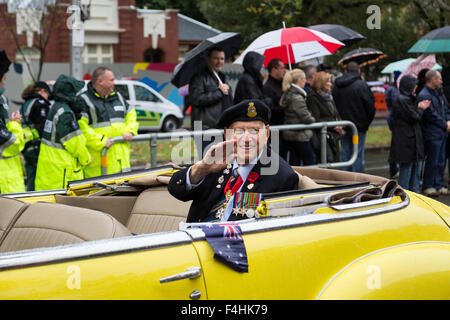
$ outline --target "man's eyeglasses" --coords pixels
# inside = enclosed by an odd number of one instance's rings
[[[257,135],[263,130],[265,129],[261,128],[251,128],[247,129],[239,128],[233,128],[235,129],[228,129],[233,131],[232,132],[236,135],[239,136],[245,135],[244,134],[246,131],[248,135],[256,136]]]

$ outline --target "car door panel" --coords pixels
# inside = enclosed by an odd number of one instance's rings
[[[197,290],[201,293],[200,299],[207,298],[203,276],[193,279],[184,279],[160,284],[159,279],[184,272],[189,268],[200,266],[196,252],[190,243],[177,246],[138,251],[94,258],[79,259],[58,263],[52,263],[36,266],[0,271],[0,299],[157,299],[189,299],[191,293]]]
[[[330,280],[350,262],[377,250],[406,243],[421,241],[436,241],[449,238],[448,229],[439,217],[429,210],[410,204],[411,205],[401,210],[354,219],[322,223],[317,222],[311,223],[306,216],[304,225],[263,230],[256,232],[246,233],[243,225],[243,237],[248,257],[249,273],[238,273],[215,259],[213,250],[206,241],[195,241],[194,244],[201,260],[209,299],[315,299]]]
[[[164,103],[155,95],[143,86],[142,85],[134,84],[133,88],[135,95],[136,102],[137,116],[139,123],[144,127],[161,128],[161,118],[164,112]]]
[[[148,109],[144,106],[140,105],[136,107],[136,111],[137,119],[140,125],[140,127],[145,128],[143,127],[159,128],[161,125],[161,114],[159,113],[147,110]]]

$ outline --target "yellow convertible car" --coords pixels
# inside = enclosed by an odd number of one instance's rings
[[[0,198],[0,299],[234,299],[450,299],[450,213],[448,207],[432,199],[403,190],[393,181],[379,177],[327,169],[293,167],[301,177],[299,190],[281,193],[264,194],[248,219],[232,223],[185,223],[190,203],[179,202],[168,193],[167,184],[176,167],[165,166],[157,168],[72,182],[67,189],[4,195]],[[226,261],[207,233],[215,225],[225,232],[216,241],[239,241],[238,254],[245,269],[234,268],[239,261]]]

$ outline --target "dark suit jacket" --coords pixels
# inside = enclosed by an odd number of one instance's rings
[[[282,88],[282,80],[277,80],[270,76],[264,85],[264,95],[271,99],[271,114],[270,125],[282,125],[284,122],[284,111],[280,104],[280,100],[283,93]]]
[[[189,168],[185,168],[175,173],[172,177],[169,183],[168,189],[171,195],[182,201],[188,201],[193,200],[187,218],[187,222],[198,222],[208,217],[211,210],[222,198],[225,186],[228,181],[232,171],[230,169],[228,174],[224,174],[223,171],[206,176],[203,181],[197,188],[187,191],[186,180],[186,174]],[[262,164],[259,160],[251,170],[260,176],[254,183],[254,187],[248,190],[249,181],[244,182],[241,192],[267,193],[292,190],[298,190],[299,178],[295,171],[279,156],[275,155],[279,160],[279,168],[277,173],[273,175],[261,175],[261,168],[270,166],[270,164]],[[236,216],[232,214],[229,220],[235,220],[244,218],[240,215]],[[223,175],[225,180],[219,184],[218,179]],[[220,188],[216,187],[220,184]]]

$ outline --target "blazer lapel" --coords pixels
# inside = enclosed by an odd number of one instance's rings
[[[215,174],[212,179],[214,179],[210,182],[211,186],[211,187],[209,199],[213,199],[211,200],[216,202],[220,201],[221,198],[224,193],[224,189],[232,173],[232,168],[228,169],[225,169]],[[215,203],[214,202],[213,206],[217,204]]]
[[[261,174],[261,168],[267,166],[260,163],[262,162],[258,161],[255,165],[251,171],[249,175],[253,173],[257,174],[258,178],[253,182],[249,181],[248,176],[242,187],[241,192],[252,192],[252,193],[256,192],[261,192],[261,187],[264,186],[265,176]]]

